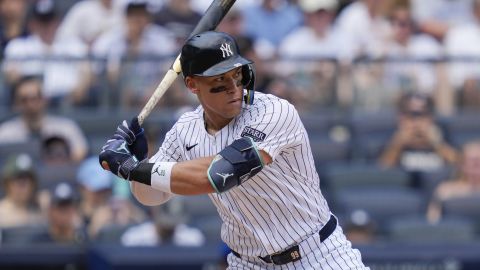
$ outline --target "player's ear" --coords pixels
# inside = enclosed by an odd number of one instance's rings
[[[189,76],[188,75],[185,79],[185,84],[190,91],[194,94],[197,94],[199,92],[198,87],[198,85],[196,81],[193,77]]]

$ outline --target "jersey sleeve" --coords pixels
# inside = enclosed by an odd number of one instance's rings
[[[290,147],[293,147],[301,143],[304,135],[304,129],[297,111],[294,106],[285,100],[271,98],[256,106],[256,112],[254,108],[251,114],[257,114],[252,117],[251,122],[247,123],[242,133],[242,136],[252,136],[259,149],[266,151],[272,158],[274,160],[281,151]]]
[[[177,123],[172,128],[166,135],[164,140],[161,146],[155,155],[151,157],[149,161],[153,163],[160,161],[169,162],[178,162],[184,160],[183,156],[181,152],[181,148],[177,134]]]

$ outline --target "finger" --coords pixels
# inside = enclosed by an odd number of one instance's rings
[[[138,121],[138,117],[134,117],[131,121],[131,128],[136,134],[138,130],[139,131],[141,128]]]

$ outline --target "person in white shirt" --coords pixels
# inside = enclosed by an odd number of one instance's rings
[[[75,39],[60,38],[57,33],[59,18],[53,2],[46,0],[42,0],[35,3],[33,7],[32,18],[30,25],[32,30],[32,34],[26,37],[16,38],[9,42],[5,50],[4,71],[8,85],[13,85],[21,76],[43,76],[43,87],[44,95],[50,102],[50,106],[60,105],[64,103],[73,104],[81,103],[86,97],[88,93],[90,82],[90,69],[86,57],[88,53],[87,47]]]
[[[58,30],[61,37],[76,38],[90,47],[100,35],[122,24],[123,22],[123,5],[121,0],[86,0],[84,1],[78,1],[66,14]]]
[[[411,58],[413,61],[432,60],[439,59],[442,55],[442,49],[440,44],[432,37],[426,34],[420,33],[415,33],[414,22],[411,16],[411,12],[407,6],[398,5],[393,7],[390,18],[392,30],[392,36],[386,42],[385,47],[384,56],[388,58],[399,59],[407,59]],[[384,68],[384,86],[391,89],[395,93],[399,94],[399,91],[415,89],[418,91],[431,94],[438,88],[438,80],[434,64],[421,62],[401,62],[393,60],[393,62],[386,62]]]
[[[451,28],[447,34],[444,43],[446,55],[453,58],[461,58],[465,61],[470,59],[475,61],[467,63],[460,59],[454,59],[449,68],[450,82],[455,89],[460,91],[460,98],[459,102],[464,105],[468,106],[469,104],[473,106],[472,102],[476,101],[477,107],[480,102],[480,95],[478,94],[480,87],[480,46],[477,44],[480,44],[480,0],[475,0],[472,5],[472,11],[475,16],[475,21]]]
[[[162,27],[156,25],[151,22],[151,15],[148,9],[148,2],[144,1],[132,1],[127,4],[125,11],[126,24],[111,30],[101,36],[95,43],[93,47],[93,54],[97,57],[102,58],[106,58],[106,64],[105,68],[110,82],[116,86],[115,89],[120,97],[120,103],[124,106],[128,107],[135,106],[143,106],[155,88],[158,83],[158,79],[168,66],[162,65],[162,57],[170,60],[177,49],[174,36],[171,32]]]
[[[47,103],[42,93],[42,83],[40,79],[33,77],[26,77],[19,79],[13,92],[14,104],[15,109],[19,111],[19,115],[0,124],[0,144],[17,143],[28,142],[32,140],[56,136],[67,140],[71,153],[71,157],[74,162],[79,162],[86,156],[88,149],[87,141],[84,134],[77,124],[68,118],[46,114],[45,110]]]
[[[299,4],[304,14],[306,24],[290,33],[280,44],[279,53],[280,57],[301,57],[305,58],[320,57],[336,58],[338,53],[339,43],[333,26],[333,22],[338,5],[338,0],[300,0]]]
[[[372,0],[359,0],[349,5],[340,12],[337,19],[338,30],[342,36],[342,42],[340,43],[342,48],[341,53],[342,60],[348,62],[355,58],[364,56],[377,57],[379,52],[383,51],[383,45],[390,32],[390,28],[386,19],[383,13],[383,6],[388,1]]]

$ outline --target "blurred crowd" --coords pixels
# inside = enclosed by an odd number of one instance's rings
[[[431,231],[455,209],[452,216],[476,237],[480,235],[480,129],[476,115],[458,122],[456,116],[480,109],[480,0],[239,0],[217,28],[236,37],[242,54],[256,63],[256,90],[287,98],[309,121],[305,122],[327,197],[332,197],[332,206],[339,214],[349,237],[355,243],[368,243],[397,228],[412,229],[405,224],[390,226],[383,224],[396,216],[385,217],[389,203],[403,205],[401,199],[406,198],[405,207],[421,226]],[[0,87],[0,165],[1,169],[0,204],[0,244],[50,242],[83,244],[92,241],[114,242],[129,246],[168,243],[187,246],[200,246],[210,239],[211,234],[219,234],[217,220],[201,223],[188,214],[187,199],[178,198],[160,207],[143,207],[131,198],[129,184],[102,170],[97,164],[98,147],[115,129],[108,129],[94,141],[89,124],[104,119],[95,129],[116,124],[123,112],[138,112],[150,96],[211,1],[202,0],[0,0],[0,53],[2,60]],[[168,108],[173,119],[177,113],[198,104],[179,78],[160,102],[158,108]],[[379,182],[372,188],[372,167],[374,175],[385,175],[383,182],[393,181],[389,176],[405,176],[387,190],[377,188],[386,184]],[[150,152],[158,148],[163,130],[149,124]],[[339,182],[350,172],[347,188],[341,190]],[[360,187],[365,193],[355,190],[351,193],[350,187]],[[88,119],[80,118],[84,112],[90,112]],[[407,208],[408,202],[417,203],[414,208]],[[105,111],[112,117],[102,118]],[[366,204],[357,202],[372,202],[371,208]]]

